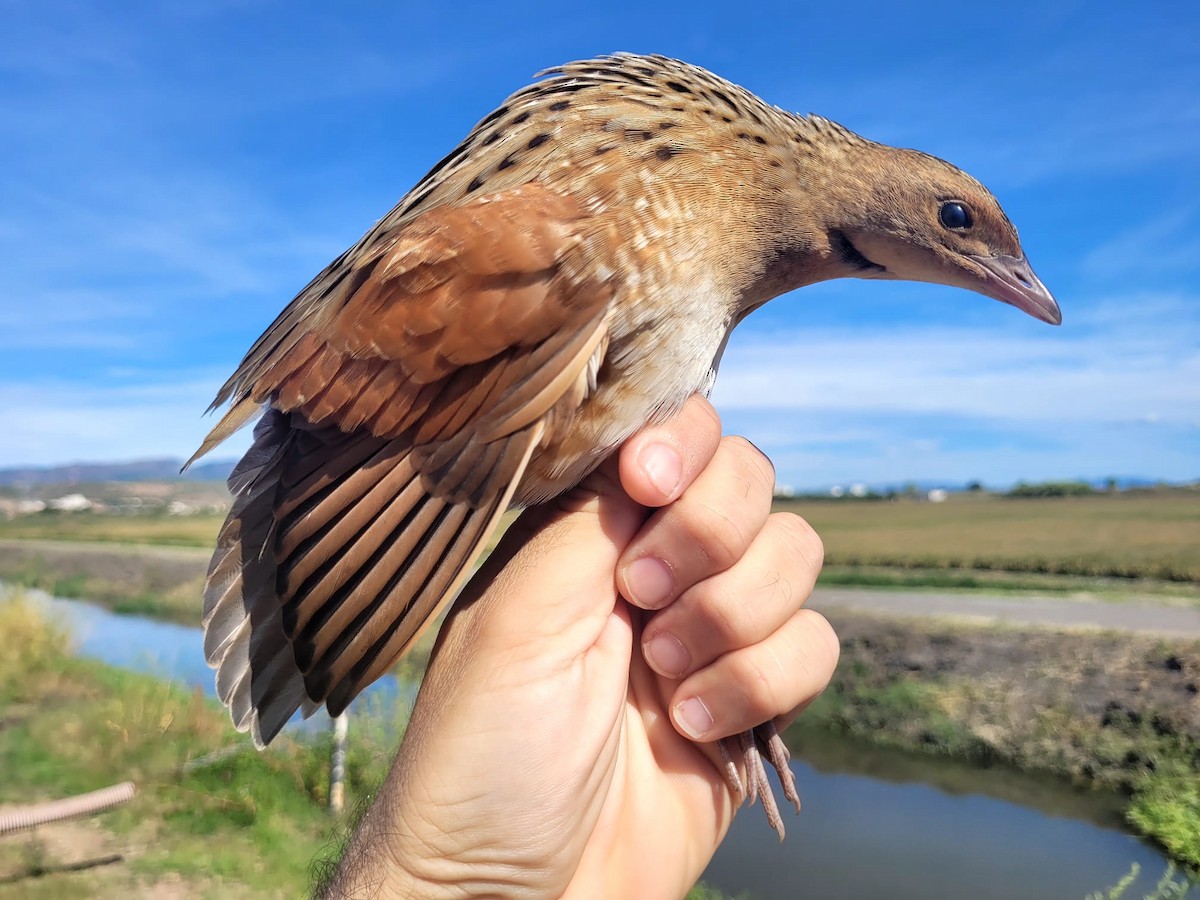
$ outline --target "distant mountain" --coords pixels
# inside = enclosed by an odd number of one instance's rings
[[[109,482],[167,481],[225,481],[236,462],[232,459],[215,460],[197,464],[181,475],[182,459],[163,458],[136,461],[104,463],[81,463],[50,467],[20,467],[0,469],[0,485],[31,485]]]

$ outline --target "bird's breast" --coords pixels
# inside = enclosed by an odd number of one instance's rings
[[[730,300],[716,283],[693,280],[690,284],[642,291],[642,296],[618,295],[609,314],[607,346],[594,389],[585,399],[560,433],[534,454],[513,500],[519,506],[542,503],[573,487],[644,425],[670,417],[693,393],[710,391],[731,323]]]

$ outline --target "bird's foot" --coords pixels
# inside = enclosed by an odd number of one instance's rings
[[[751,805],[761,797],[768,822],[783,841],[785,834],[785,827],[763,763],[764,756],[777,772],[785,799],[792,803],[799,813],[801,805],[794,778],[789,766],[790,754],[772,721],[751,730],[717,742],[724,764],[724,772],[731,787]],[[746,775],[746,785],[742,781],[735,760],[741,758]]]

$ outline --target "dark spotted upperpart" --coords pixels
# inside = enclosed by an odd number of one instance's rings
[[[706,266],[689,270],[735,297],[743,312],[803,283],[852,274],[867,277],[909,277],[862,241],[856,230],[861,224],[917,242],[932,224],[940,234],[962,237],[948,253],[1012,254],[1019,246],[1014,229],[985,188],[953,166],[915,151],[900,151],[869,141],[827,118],[789,114],[707,70],[667,57],[618,54],[552,68],[487,114],[363,238],[314,278],[273,324],[281,330],[295,329],[323,305],[336,306],[355,289],[354,262],[372,255],[411,222],[441,207],[463,205],[536,183],[555,194],[572,198],[593,218],[588,239],[607,228],[635,238],[628,249],[673,241],[698,255]],[[946,230],[924,206],[931,192],[967,203],[980,223],[970,234]],[[265,363],[265,345],[255,344],[247,358],[248,372]],[[745,239],[738,254],[712,235],[728,235],[733,229]],[[232,396],[240,380],[234,377],[223,389],[220,397]],[[615,272],[636,260],[621,258]],[[920,277],[942,277],[932,267]],[[828,224],[846,239],[839,245]]]
[[[665,163],[687,152],[688,137],[679,134],[701,127],[712,129],[731,125],[733,139],[765,147],[783,135],[794,134],[800,144],[813,137],[826,139],[840,130],[847,139],[862,141],[858,136],[824,119],[801,118],[769,105],[750,92],[703,69],[665,56],[616,55],[571,63],[540,73],[540,80],[514,93],[470,131],[464,140],[421,179],[386,220],[393,225],[396,219],[483,190],[495,192],[543,175],[551,162],[546,152],[555,141],[561,143],[552,156],[564,161],[580,162],[579,157],[603,157],[627,142],[653,143],[648,159]],[[467,165],[471,178],[456,175]],[[780,169],[781,161],[772,157],[768,164]]]

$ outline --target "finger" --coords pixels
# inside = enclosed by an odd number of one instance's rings
[[[664,423],[645,427],[626,442],[621,449],[618,462],[621,485],[630,498],[643,506],[660,507],[678,498],[704,468],[712,457],[720,440],[721,428],[719,416],[708,400],[699,395],[693,395],[681,410]]]
[[[625,599],[645,609],[660,609],[697,582],[730,568],[743,556],[768,518],[774,483],[774,469],[768,459],[744,438],[723,438],[710,462],[675,502],[655,512],[623,554],[618,567],[618,585]]]
[[[806,522],[796,515],[780,513],[770,516],[745,554],[730,568],[694,585],[647,623],[643,633],[643,652],[650,667],[664,677],[679,678],[710,664],[720,656],[765,640],[795,615],[810,596],[822,564],[823,550],[820,538]]]
[[[693,740],[710,741],[745,731],[780,716],[787,717],[821,693],[830,681],[840,653],[840,646],[832,627],[824,617],[812,610],[802,610],[764,641],[728,654],[684,680],[676,690],[670,703],[671,717],[680,732]]]

